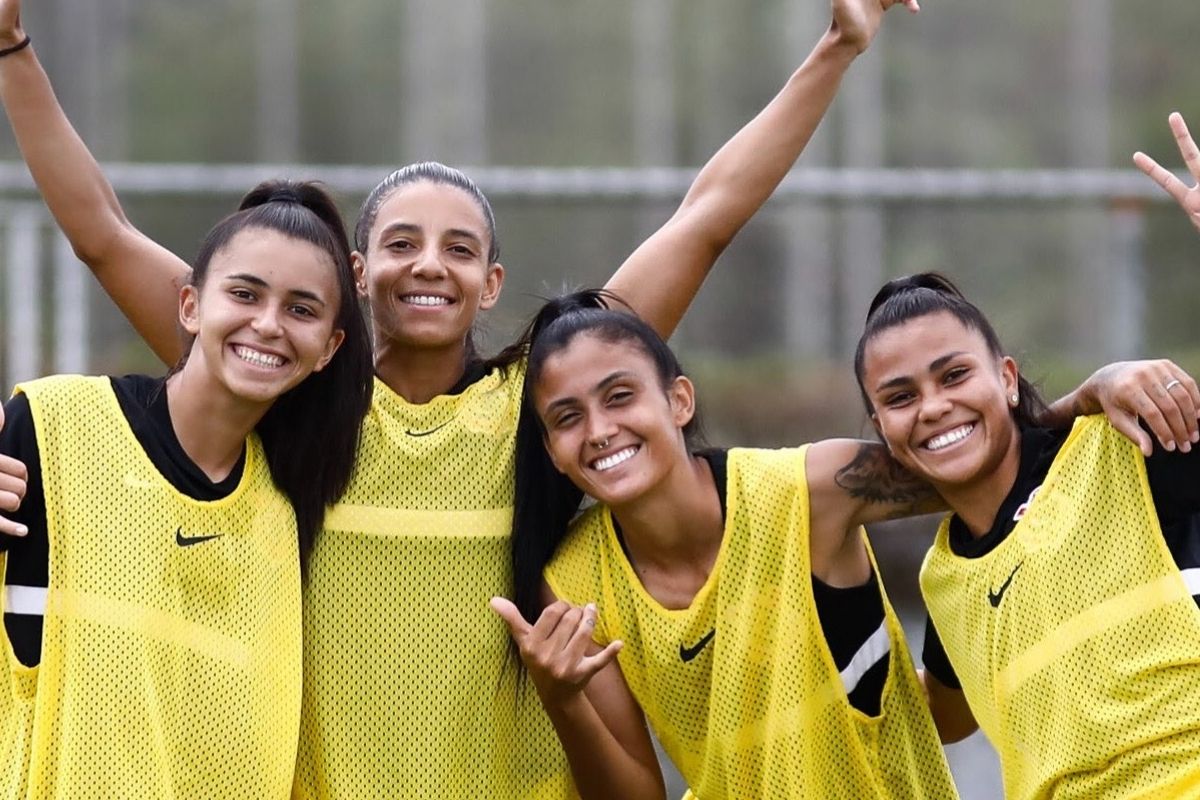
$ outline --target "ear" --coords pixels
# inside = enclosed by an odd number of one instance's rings
[[[335,354],[345,339],[345,333],[343,329],[334,329],[331,334],[325,348],[325,351],[318,360],[314,368],[314,372],[319,372],[324,369]]]
[[[194,285],[186,284],[180,288],[179,303],[179,320],[184,330],[193,337],[199,334],[199,290]]]
[[[498,261],[488,265],[483,292],[480,301],[480,310],[490,310],[496,303],[500,295],[505,273],[504,267]]]
[[[1000,378],[1004,387],[1006,399],[1019,392],[1019,369],[1014,359],[1009,356],[1004,356],[999,360]]]
[[[363,298],[367,297],[366,266],[366,259],[363,254],[356,250],[350,255],[356,288],[359,296]]]
[[[675,378],[668,388],[667,393],[675,423],[681,429],[693,419],[696,409],[694,384],[685,376],[681,376]]]

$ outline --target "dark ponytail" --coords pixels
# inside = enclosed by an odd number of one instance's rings
[[[869,416],[875,412],[863,383],[866,345],[880,333],[916,318],[939,312],[949,312],[967,328],[978,332],[983,338],[991,354],[999,359],[1006,354],[994,328],[980,310],[968,300],[949,278],[937,272],[927,272],[888,281],[877,293],[870,304],[864,329],[855,352],[854,367],[862,399]],[[1037,387],[1018,373],[1018,405],[1012,409],[1012,416],[1020,430],[1039,426],[1048,408]]]
[[[511,547],[514,590],[513,601],[527,621],[536,621],[542,609],[540,594],[543,571],[568,532],[569,524],[584,494],[553,466],[544,444],[545,431],[531,399],[548,357],[566,348],[576,336],[586,333],[608,343],[632,343],[652,359],[663,389],[684,372],[673,352],[658,334],[611,291],[591,289],[567,294],[546,302],[527,326],[517,342],[498,357],[528,355],[527,371],[517,432],[515,503]],[[697,413],[683,430],[690,447],[700,437],[700,421]],[[515,644],[509,647],[515,664],[521,668]]]
[[[327,254],[337,277],[339,299],[334,328],[344,331],[344,339],[330,363],[275,400],[257,426],[274,484],[290,499],[296,514],[302,568],[306,569],[307,561],[323,524],[325,509],[340,497],[349,483],[358,447],[362,419],[369,408],[373,386],[373,368],[369,335],[359,304],[349,256],[350,247],[343,221],[330,194],[313,182],[269,181],[257,185],[241,201],[238,211],[222,220],[204,238],[190,280],[199,289],[206,279],[209,263],[240,231],[252,228],[270,230],[317,246]],[[176,370],[185,362],[189,346]]]

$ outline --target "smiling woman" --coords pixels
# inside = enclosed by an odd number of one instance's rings
[[[270,183],[257,188],[207,235],[189,282],[179,293],[179,320],[191,341],[181,362],[166,378],[57,376],[22,384],[6,407],[0,451],[26,463],[29,491],[14,518],[28,530],[23,539],[3,540],[5,593],[3,645],[11,651],[0,712],[6,762],[31,766],[2,796],[135,796],[147,798],[284,797],[290,787],[300,718],[300,564],[323,520],[324,508],[345,488],[370,394],[369,342],[355,302],[344,232],[330,197],[313,185]]]
[[[941,275],[925,274],[892,281],[877,294],[858,348],[856,371],[868,412],[895,460],[934,487],[955,513],[944,521],[922,569],[921,585],[933,624],[925,644],[926,686],[944,739],[955,740],[981,726],[1000,754],[1007,798],[1192,797],[1200,786],[1200,612],[1192,596],[1200,602],[1200,457],[1189,442],[1143,454],[1103,417],[1080,418],[1070,432],[1045,429],[1033,412],[1042,404],[1034,388],[1024,381],[984,315]],[[1200,395],[1194,382],[1170,362],[1160,362],[1146,393],[1178,403],[1193,432]]]

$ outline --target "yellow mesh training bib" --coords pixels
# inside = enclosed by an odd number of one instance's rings
[[[686,610],[666,610],[646,592],[623,553],[607,508],[595,506],[581,517],[545,573],[555,594],[576,604],[597,603],[596,639],[601,644],[620,638],[625,644],[618,657],[625,679],[668,754],[701,800],[744,798],[846,798],[955,798],[956,794],[896,616],[883,594],[891,657],[880,717],[870,717],[851,707],[820,626],[811,583],[808,494],[804,464],[806,448],[773,451],[734,449],[728,455],[726,528],[719,556],[707,581]]]
[[[1038,798],[1200,798],[1200,615],[1164,542],[1151,497],[1141,454],[1100,416],[1078,420],[1027,511],[1004,542],[986,556],[971,559],[954,556],[948,545],[948,519],[942,526],[922,570],[921,583],[931,615],[977,720],[1000,754],[1007,797],[1019,800]]]
[[[506,379],[497,371],[455,396],[441,396],[425,404],[409,404],[377,379],[352,484],[340,503],[331,510],[312,558],[305,596],[305,697],[296,798],[376,798],[561,798],[574,796],[565,756],[533,690],[517,699],[512,668],[506,668],[508,629],[487,605],[493,595],[511,596],[510,533],[513,498],[515,437],[524,373],[523,363],[511,368]]]
[[[0,798],[195,799],[287,798],[295,759],[300,704],[301,624],[299,563],[296,526],[290,503],[273,487],[257,437],[248,440],[243,479],[231,495],[215,502],[196,501],[181,494],[153,467],[125,420],[108,379],[62,376],[23,384],[34,417],[44,485],[50,548],[49,580],[40,666],[29,668],[17,662],[5,637],[5,666],[10,692],[0,692],[4,770]]]

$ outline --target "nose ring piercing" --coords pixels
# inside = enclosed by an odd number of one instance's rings
[[[602,450],[608,447],[609,443],[609,439],[605,438],[604,440],[596,444],[597,449],[601,449]]]

